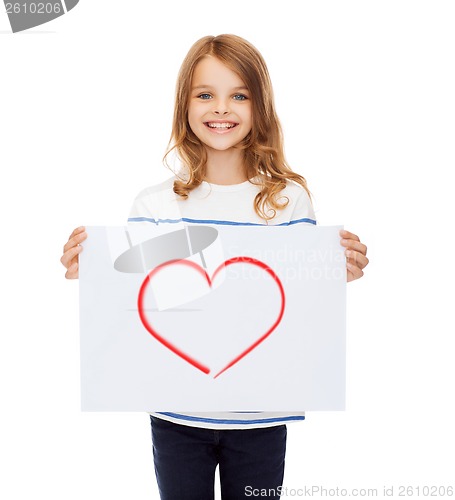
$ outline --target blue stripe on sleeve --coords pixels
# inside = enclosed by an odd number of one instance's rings
[[[157,412],[157,414],[161,414],[177,419],[196,422],[202,422],[216,424],[258,424],[267,423],[282,422],[300,420],[304,420],[306,416],[291,416],[268,418],[252,420],[234,419],[219,419],[203,417],[197,417],[191,416],[168,412]]]
[[[148,222],[156,224],[163,223],[175,224],[177,223],[184,222],[200,224],[214,224],[221,225],[244,226],[267,226],[267,224],[264,224],[245,222],[225,221],[221,220],[215,220],[193,219],[188,218],[174,219],[157,219],[145,217],[130,217],[127,222]],[[310,223],[316,226],[316,221],[312,219],[305,218],[295,220],[278,224],[274,226],[285,226],[292,225],[300,223]]]

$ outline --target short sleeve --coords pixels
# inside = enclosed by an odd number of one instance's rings
[[[143,222],[155,222],[157,216],[156,211],[156,207],[154,203],[154,197],[151,188],[146,188],[141,191],[136,197],[133,202],[129,215],[128,219],[128,223]]]
[[[299,194],[295,203],[291,218],[292,223],[307,223],[315,225],[317,224],[316,219],[314,208],[309,195],[306,190],[302,188]]]
[[[177,197],[173,190],[173,184],[174,178],[172,177],[161,183],[144,189],[136,196],[129,214],[128,223],[146,222],[150,222],[158,224],[160,221],[175,222],[180,222],[182,217]]]

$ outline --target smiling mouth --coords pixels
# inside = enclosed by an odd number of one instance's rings
[[[226,130],[231,129],[237,126],[238,124],[239,123],[225,122],[221,123],[215,122],[207,122],[203,123],[209,128],[213,129],[222,130]]]

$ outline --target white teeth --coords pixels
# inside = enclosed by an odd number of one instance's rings
[[[236,125],[235,124],[229,123],[210,123],[210,122],[206,124],[211,128],[232,128]]]

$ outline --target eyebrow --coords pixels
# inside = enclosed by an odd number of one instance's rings
[[[192,90],[201,89],[206,89],[204,88],[210,89],[214,88],[213,87],[209,85],[200,85],[193,87]],[[241,90],[247,90],[249,89],[245,86],[237,86],[239,87],[235,87],[231,90],[236,90],[234,91]]]

